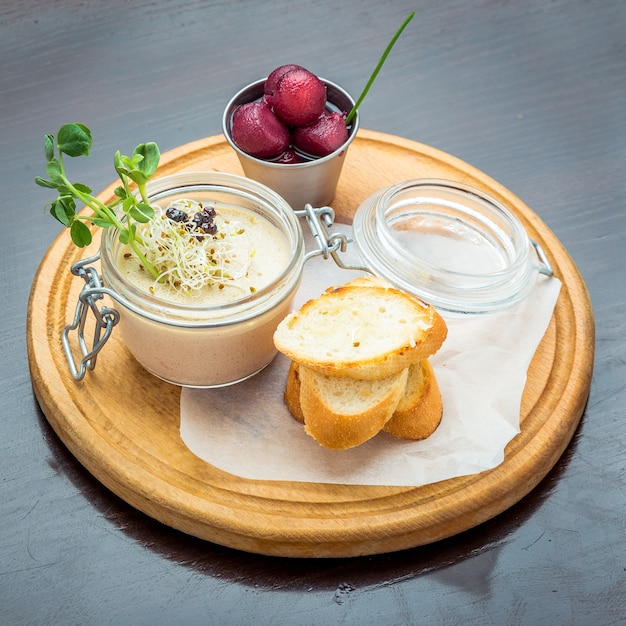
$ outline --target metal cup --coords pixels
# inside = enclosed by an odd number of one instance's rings
[[[308,203],[315,207],[327,206],[334,197],[348,147],[356,135],[359,125],[358,111],[352,120],[347,141],[338,149],[327,156],[300,163],[281,163],[264,160],[253,157],[240,150],[233,142],[231,135],[232,116],[239,105],[259,99],[263,94],[265,79],[261,79],[240,90],[226,106],[222,120],[223,132],[228,142],[237,154],[242,167],[246,176],[264,184],[278,193],[296,210],[301,210]],[[327,89],[327,103],[334,110],[349,112],[355,104],[351,96],[336,84],[321,78]]]

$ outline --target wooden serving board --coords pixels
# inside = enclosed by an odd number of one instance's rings
[[[530,236],[540,242],[563,286],[550,324],[530,366],[521,409],[521,433],[506,446],[504,463],[489,471],[414,488],[255,481],[228,474],[199,459],[186,448],[179,436],[179,389],[146,373],[132,358],[115,332],[98,358],[97,367],[80,382],[72,380],[60,341],[62,328],[71,320],[83,281],[70,275],[69,265],[97,250],[77,250],[63,232],[49,249],[36,275],[29,304],[27,333],[29,361],[35,394],[50,424],[74,456],[104,485],[136,508],[172,527],[212,542],[255,553],[294,557],[343,557],[389,552],[434,542],[476,526],[510,507],[536,486],[558,460],[573,435],[584,409],[592,376],[594,345],[594,322],[588,292],[570,256],[543,222],[512,193],[484,174],[456,158],[419,143],[363,129],[350,147],[333,207],[341,221],[349,221],[360,203],[373,192],[398,182],[415,178],[446,178],[479,187],[511,207],[524,224]],[[158,176],[184,171],[219,170],[242,174],[236,156],[221,135],[185,145],[163,155]],[[101,193],[101,200],[111,199],[115,183]]]

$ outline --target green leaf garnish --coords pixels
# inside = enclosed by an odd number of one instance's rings
[[[65,226],[69,228],[71,225],[75,217],[75,203],[71,197],[63,196],[59,196],[50,206],[50,214]]]
[[[48,188],[56,188],[56,186],[54,182],[48,180],[41,177],[35,177],[35,183],[40,186]]]
[[[140,184],[143,177],[146,183],[156,171],[160,159],[160,155],[158,147],[155,143],[140,144],[135,150],[132,157],[141,156],[141,160],[138,161],[136,169],[131,174],[131,179],[138,184]]]
[[[356,113],[358,108],[366,96],[371,86],[376,78],[395,43],[405,28],[415,15],[415,12],[411,12],[407,18],[404,21],[388,45],[359,97],[346,118],[346,126],[350,123]]]
[[[154,210],[149,205],[141,203],[135,206],[131,207],[128,213],[134,220],[140,223],[146,223],[150,221],[154,216]]]
[[[46,160],[49,161],[54,157],[54,136],[49,134],[44,137],[44,148],[45,152]]]
[[[93,190],[89,187],[80,183],[74,183],[74,187],[81,192],[85,194],[91,194]]]
[[[62,125],[57,135],[57,146],[60,152],[66,154],[71,157],[84,156],[88,156],[92,143],[91,131],[85,125],[77,123],[71,123]]]
[[[84,247],[90,244],[92,240],[92,236],[89,229],[82,221],[78,220],[74,220],[70,227],[70,232],[72,240],[76,246],[80,247]]]
[[[89,219],[89,220],[93,225],[102,228],[107,228],[111,226],[111,225],[110,221],[106,220],[93,216],[92,215]]]
[[[55,184],[55,186],[64,185],[64,178],[61,165],[57,159],[53,157],[53,158],[49,160],[46,166],[46,173],[51,182]]]
[[[138,145],[130,158],[117,151],[114,157],[114,165],[122,183],[114,192],[116,199],[107,204],[92,195],[92,189],[84,184],[71,182],[67,176],[62,155],[71,157],[88,156],[92,146],[92,134],[88,127],[80,123],[69,123],[61,126],[56,136],[47,133],[44,138],[44,152],[46,160],[46,178],[35,176],[35,183],[41,187],[55,189],[59,195],[49,206],[50,214],[69,230],[72,241],[79,247],[85,247],[92,242],[92,233],[86,222],[101,228],[117,227],[120,242],[131,246],[150,272],[158,279],[158,272],[144,257],[138,247],[141,243],[136,224],[148,223],[155,215],[147,196],[146,185],[157,169],[161,155],[157,144],[152,142]],[[77,202],[93,210],[91,215],[84,215],[76,210]],[[131,183],[137,185],[138,195],[131,191]],[[118,213],[120,202],[122,211]]]

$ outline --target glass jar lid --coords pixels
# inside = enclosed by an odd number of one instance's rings
[[[403,182],[372,195],[357,210],[353,223],[354,237],[366,266],[372,271],[400,288],[416,295],[439,309],[453,313],[485,313],[502,309],[521,301],[531,290],[538,272],[551,275],[552,271],[540,250],[540,259],[534,251],[539,245],[529,239],[523,225],[508,208],[482,191],[463,184],[444,180],[422,179]]]

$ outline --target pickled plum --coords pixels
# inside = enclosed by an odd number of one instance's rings
[[[233,141],[241,150],[254,157],[265,159],[275,158],[285,151],[290,145],[290,133],[287,127],[273,112],[269,105],[261,101],[241,104],[235,111],[232,121],[231,133]]]
[[[264,89],[264,93],[267,97],[273,95],[279,81],[282,77],[285,74],[289,71],[296,69],[305,69],[300,66],[295,64],[287,64],[278,67],[271,72],[265,82]]]
[[[281,120],[290,126],[299,126],[309,124],[318,118],[324,110],[326,103],[326,88],[323,82],[313,73],[303,68],[297,68],[286,71],[278,80],[275,87],[270,87],[271,91],[266,88],[265,94],[275,113]]]
[[[286,151],[281,154],[279,158],[275,159],[275,163],[291,164],[302,163],[307,160],[302,156],[294,149],[290,147]]]
[[[327,156],[341,147],[348,139],[348,133],[344,116],[336,112],[324,113],[311,124],[294,129],[292,134],[295,147],[303,152],[319,157]]]
[[[325,156],[335,151],[349,139],[344,115],[330,112],[327,107],[326,86],[316,75],[303,67],[295,64],[285,64],[274,69],[265,81],[263,93],[258,100],[240,105],[233,115],[231,125],[231,138],[238,148],[250,156],[288,165],[305,162],[311,157],[317,158]],[[307,152],[308,158],[298,152]]]

